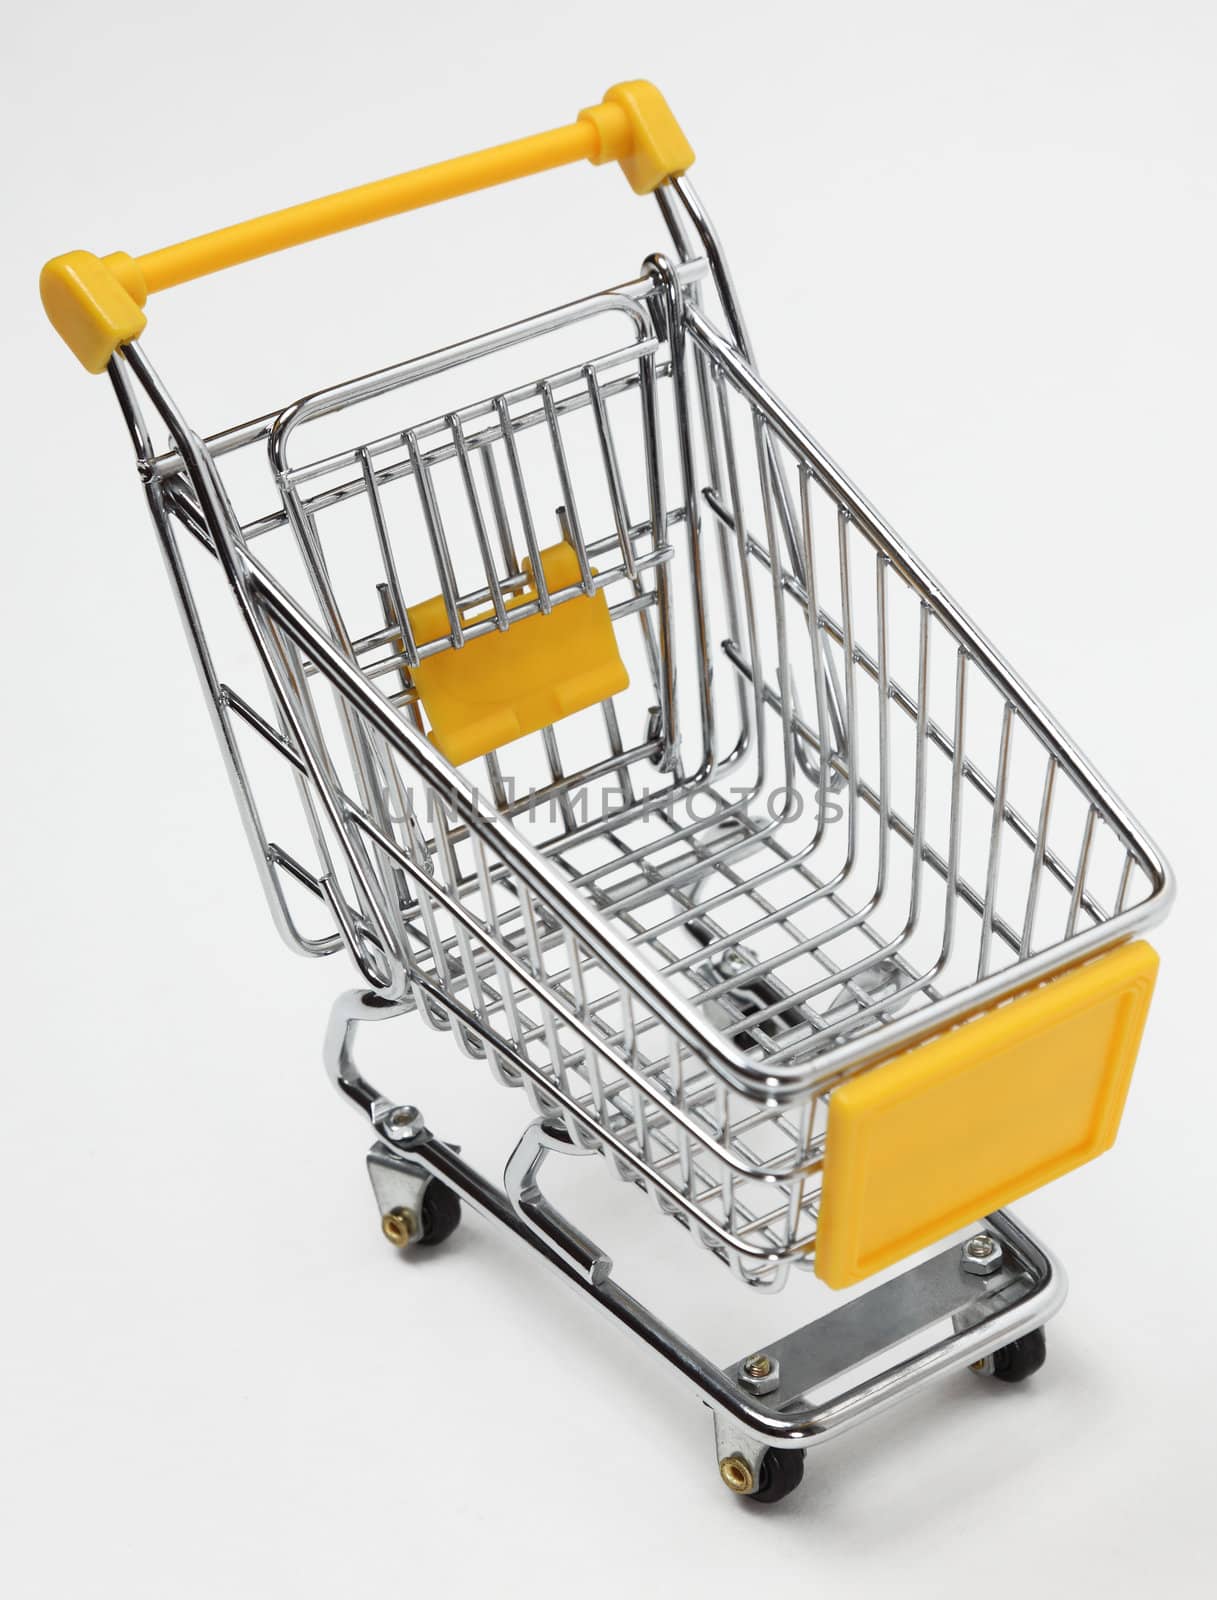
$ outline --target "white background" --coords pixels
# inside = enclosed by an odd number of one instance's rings
[[[19,7],[5,19],[4,476],[5,1032],[0,1111],[0,1588],[13,1597],[499,1593],[794,1592],[939,1595],[1211,1593],[1217,1442],[1213,1341],[1213,812],[1215,207],[1214,20],[1209,4],[619,4],[602,11],[569,4],[124,5]],[[398,1259],[380,1239],[362,1168],[363,1134],[323,1081],[318,1045],[329,1002],[348,972],[292,959],[270,931],[215,754],[107,384],[82,375],[40,318],[34,284],[41,259],[71,247],[138,252],[267,208],[566,120],[613,81],[642,74],[660,83],[697,147],[699,188],[724,234],[765,374],[1021,669],[1160,841],[1180,877],[1156,1001],[1118,1149],[1020,1208],[1064,1256],[1074,1285],[1040,1377],[1018,1390],[958,1377],[811,1456],[802,1494],[767,1513],[734,1503],[716,1479],[708,1418],[685,1391],[529,1258],[475,1221],[430,1260]],[[194,422],[208,432],[329,381],[625,277],[663,240],[657,214],[612,171],[582,168],[401,220],[169,294],[154,304],[146,345]],[[798,1296],[752,1299],[615,1186],[592,1184],[590,1220],[653,1252],[642,1280],[690,1317],[718,1359],[808,1314]],[[438,1084],[418,1095],[436,1125],[469,1145],[524,1109],[409,1021],[394,1039]]]

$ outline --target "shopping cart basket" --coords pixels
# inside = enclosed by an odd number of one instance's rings
[[[657,90],[621,84],[568,127],[287,210],[140,257],[72,252],[45,267],[41,292],[50,318],[89,371],[108,371],[134,443],[141,477],[272,913],[288,944],[313,957],[347,951],[360,983],[337,1002],[325,1052],[335,1082],[373,1124],[369,1169],[386,1236],[399,1245],[440,1243],[467,1202],[523,1240],[684,1375],[714,1412],[721,1476],[736,1493],[774,1501],[800,1479],[804,1448],[939,1374],[970,1365],[1011,1381],[1036,1370],[1064,1282],[1052,1257],[1003,1208],[1113,1143],[1157,965],[1140,934],[1168,908],[1170,873],[1150,841],[1031,692],[760,378],[720,243],[686,175],[693,154]],[[637,193],[654,192],[672,244],[619,286],[318,392],[206,439],[192,430],[148,361],[143,338],[147,294],[337,230],[580,159],[619,162]],[[546,1157],[596,1152],[749,1286],[777,1290],[798,1267],[841,1289],[916,1255],[917,1260],[812,1323],[720,1367],[621,1287],[608,1255],[545,1197],[539,1182]],[[361,1023],[414,1011],[527,1098],[531,1117],[497,1185],[361,1072],[353,1048]]]

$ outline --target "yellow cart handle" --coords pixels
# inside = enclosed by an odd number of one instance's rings
[[[50,321],[87,370],[99,374],[120,346],[139,337],[147,323],[143,308],[149,294],[271,253],[367,223],[583,159],[596,164],[618,161],[636,193],[647,193],[693,164],[693,152],[659,90],[641,79],[609,88],[602,103],[582,111],[572,124],[337,193],[195,237],[135,258],[119,251],[101,258],[80,249],[52,259],[42,270],[39,292]]]

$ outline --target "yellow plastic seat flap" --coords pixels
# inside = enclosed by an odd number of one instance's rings
[[[547,614],[538,612],[421,661],[412,674],[433,743],[455,765],[463,764],[624,690],[629,680],[617,646],[606,597],[601,593],[567,599]],[[450,633],[449,615],[441,595],[407,609],[411,630],[418,647],[434,642]],[[564,541],[539,552],[546,583],[551,594],[580,582],[578,556]],[[519,593],[505,600],[507,613],[537,600],[531,562],[525,559],[524,568],[528,581]],[[494,615],[489,604],[461,617],[466,628]]]

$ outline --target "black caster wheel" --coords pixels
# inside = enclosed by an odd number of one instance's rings
[[[421,1210],[421,1233],[418,1243],[429,1247],[441,1244],[454,1232],[461,1219],[461,1202],[457,1193],[433,1177],[424,1188]]]
[[[1035,1373],[1044,1365],[1046,1357],[1046,1341],[1044,1329],[1038,1328],[996,1351],[992,1357],[992,1376],[998,1380],[1007,1383],[1020,1383]]]
[[[805,1460],[803,1451],[796,1449],[767,1449],[761,1460],[757,1486],[751,1498],[758,1503],[772,1504],[782,1500],[796,1489],[803,1479]]]

